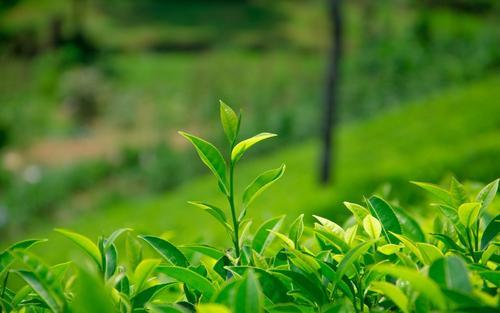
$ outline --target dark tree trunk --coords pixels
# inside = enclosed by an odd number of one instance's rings
[[[338,120],[338,98],[340,65],[342,49],[342,23],[341,0],[329,0],[329,15],[331,31],[331,46],[328,58],[328,66],[327,70],[324,101],[323,116],[322,140],[323,144],[321,157],[320,182],[325,185],[330,182],[332,174],[332,164],[335,164],[335,130]]]

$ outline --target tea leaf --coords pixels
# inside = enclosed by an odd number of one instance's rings
[[[458,216],[461,224],[469,228],[477,221],[481,207],[481,203],[477,202],[473,202],[471,203],[465,203],[461,205],[458,209]]]
[[[424,261],[424,264],[429,265],[435,260],[440,258],[444,256],[443,255],[442,253],[438,248],[433,245],[426,243],[415,243],[418,248],[421,254]]]
[[[102,257],[98,247],[88,238],[82,235],[68,230],[62,229],[55,229],[55,231],[61,234],[75,243],[87,253],[93,260],[97,264],[98,268],[102,269],[101,261]]]
[[[189,287],[199,291],[203,294],[205,298],[210,299],[215,293],[215,289],[211,282],[206,278],[197,273],[190,269],[176,266],[160,266],[156,269],[160,272],[176,280],[184,283],[188,285]]]
[[[248,207],[255,198],[262,192],[281,177],[284,173],[286,167],[283,163],[279,168],[267,171],[257,177],[253,182],[248,185],[243,194],[243,206]]]
[[[196,312],[199,313],[231,313],[231,312],[226,306],[218,304],[200,304],[196,306]]]
[[[435,196],[446,204],[452,206],[454,206],[450,192],[436,185],[428,183],[411,181],[413,182],[410,182],[420,187],[429,192]]]
[[[231,107],[230,107],[221,100],[219,100],[220,104],[220,117],[223,128],[226,135],[228,139],[230,144],[233,144],[238,134],[240,122],[238,115],[233,111]]]
[[[165,259],[175,265],[186,267],[190,264],[184,254],[172,244],[166,240],[158,237],[152,236],[138,236],[145,241]]]
[[[347,202],[343,202],[343,203],[352,213],[356,219],[359,224],[361,225],[365,216],[371,213],[370,212],[367,208],[366,208],[360,205],[353,203]]]
[[[497,237],[500,232],[500,214],[493,218],[487,226],[483,233],[481,241],[481,245],[482,249],[486,248],[490,242],[492,240],[496,237]]]
[[[279,228],[284,220],[284,216],[280,216],[278,217],[272,218],[263,223],[256,232],[254,237],[252,241],[252,247],[257,253],[262,254],[267,246],[268,246],[274,237],[274,233],[270,232],[270,230],[274,231],[278,231]]]
[[[382,228],[380,223],[377,219],[370,215],[367,215],[363,220],[363,227],[365,231],[369,236],[372,239],[378,239],[380,236]]]
[[[244,278],[241,282],[236,292],[235,307],[235,313],[254,313],[263,312],[263,301],[261,288],[253,270],[249,270]]]
[[[134,284],[134,289],[135,295],[142,291],[149,277],[157,267],[160,263],[160,260],[154,259],[146,259],[141,261],[137,267],[134,272],[133,278]]]
[[[337,276],[333,283],[334,289],[338,283],[346,273],[349,268],[365,253],[366,253],[372,244],[376,242],[376,240],[372,240],[361,243],[352,249],[348,251],[342,259],[337,268]]]
[[[393,254],[397,252],[401,249],[401,246],[399,245],[391,244],[387,244],[382,246],[377,247],[377,251],[385,255],[389,255]]]
[[[433,262],[429,269],[429,277],[431,278],[440,285],[444,288],[451,290],[467,293],[472,292],[472,287],[468,276],[469,274],[465,264],[462,259],[456,256],[447,256],[449,257],[439,258]]]
[[[397,240],[390,232],[398,234],[401,234],[401,227],[399,222],[391,206],[387,202],[380,198],[376,196],[372,196],[367,201],[370,210],[373,216],[375,217],[381,222],[384,235],[389,243],[392,243]]]
[[[188,203],[207,211],[212,216],[225,227],[228,231],[232,232],[232,228],[227,222],[227,218],[224,212],[224,211],[217,207],[207,203],[201,202],[189,201]]]
[[[376,281],[371,283],[370,289],[383,295],[390,299],[393,303],[397,305],[403,312],[407,313],[409,312],[408,307],[408,299],[404,293],[400,289],[394,285],[387,282],[380,281]]]
[[[494,199],[496,195],[498,188],[500,179],[496,179],[496,180],[490,183],[483,188],[478,194],[476,198],[476,201],[481,203],[481,212],[482,214],[491,203]]]
[[[129,232],[133,230],[130,228],[122,228],[113,232],[106,240],[104,246],[104,250],[106,250],[110,248],[118,238],[119,237],[126,232]]]
[[[303,220],[304,214],[302,214],[291,224],[289,234],[289,238],[294,242],[296,246],[298,246],[298,242],[302,235],[304,230],[304,225]]]
[[[445,310],[446,306],[446,300],[438,285],[434,281],[415,270],[405,267],[392,264],[379,264],[373,268],[373,270],[381,273],[386,274],[393,276],[402,280],[408,281],[415,290],[426,296],[429,301],[433,302],[436,306],[442,310]]]
[[[234,163],[238,162],[246,151],[251,147],[257,143],[266,139],[271,138],[277,136],[276,134],[268,133],[261,133],[259,134],[247,139],[240,142],[233,148],[231,155],[231,161]]]
[[[227,182],[226,167],[226,163],[219,150],[213,145],[207,141],[187,133],[183,132],[178,132],[180,134],[191,142],[195,148],[200,158],[203,162],[213,173],[217,178],[219,182],[223,188],[227,195]]]
[[[217,260],[226,254],[223,253],[223,252],[215,248],[208,245],[185,245],[178,247],[185,250],[191,250],[202,254],[210,257]]]

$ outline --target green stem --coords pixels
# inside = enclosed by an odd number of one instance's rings
[[[469,250],[472,258],[474,262],[477,262],[475,257],[473,243],[472,245],[471,234],[471,230],[468,226],[466,229],[466,233],[469,247]]]
[[[229,188],[229,194],[228,199],[231,211],[232,218],[234,230],[234,246],[237,260],[240,256],[239,237],[239,225],[238,220],[236,214],[236,210],[234,202],[234,165],[231,161],[230,167]]]

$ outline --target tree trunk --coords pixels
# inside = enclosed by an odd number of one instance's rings
[[[335,131],[338,120],[338,91],[341,55],[342,51],[342,23],[341,0],[329,0],[329,15],[331,31],[331,44],[330,51],[328,55],[328,65],[327,69],[325,90],[323,114],[323,126],[322,133],[323,149],[321,157],[320,182],[325,185],[330,182],[332,174],[332,164],[335,164]]]

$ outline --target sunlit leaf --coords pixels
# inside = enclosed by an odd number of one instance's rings
[[[381,273],[386,274],[393,276],[402,280],[408,281],[414,289],[427,297],[429,301],[433,302],[439,309],[444,310],[446,307],[446,300],[439,287],[434,281],[415,270],[405,267],[392,264],[381,264],[376,266],[373,270],[377,271]]]
[[[483,233],[481,240],[481,244],[482,250],[486,248],[490,242],[496,238],[500,232],[500,214],[494,217],[489,223]]]
[[[152,236],[138,236],[146,242],[155,250],[165,259],[175,265],[186,267],[190,264],[187,259],[183,253],[171,243],[164,239],[158,237]]]
[[[222,126],[230,144],[234,142],[238,134],[239,129],[240,121],[237,114],[233,111],[231,107],[230,107],[221,100],[220,101],[220,117]]]
[[[268,133],[261,133],[259,134],[247,139],[240,142],[233,148],[231,155],[231,159],[233,163],[235,163],[240,160],[244,153],[251,147],[257,143],[266,139],[271,138],[276,136],[276,134]]]
[[[272,218],[263,223],[256,232],[254,237],[252,241],[252,248],[259,253],[263,253],[267,246],[268,246],[275,236],[270,230],[274,231],[278,231],[279,228],[284,220],[284,216],[280,216],[278,217]]]
[[[229,231],[231,232],[233,231],[232,227],[228,224],[226,215],[223,210],[217,207],[207,203],[201,202],[191,201],[187,202],[197,207],[207,211],[210,214]]]
[[[372,196],[367,201],[371,214],[381,222],[382,226],[382,231],[389,243],[394,243],[398,241],[391,233],[401,234],[402,232],[400,224],[394,211],[388,202],[376,196]]]
[[[432,194],[442,201],[446,204],[452,206],[454,205],[451,194],[446,190],[436,185],[428,183],[420,182],[416,182],[412,181],[411,183],[412,183],[424,189]]]
[[[203,293],[204,296],[208,299],[212,298],[215,293],[215,289],[212,283],[206,278],[194,271],[183,267],[173,266],[159,266],[157,270],[162,273],[178,281],[182,282],[186,284],[191,288],[195,289]]]
[[[476,201],[481,203],[481,213],[483,213],[490,204],[491,204],[495,197],[497,193],[498,188],[500,179],[497,179],[485,186],[478,194],[476,198]]]
[[[480,209],[481,207],[481,203],[477,202],[473,202],[471,203],[465,203],[461,205],[458,209],[458,216],[461,224],[469,228],[476,222],[479,216]]]
[[[370,289],[383,295],[390,299],[393,303],[397,305],[402,312],[409,313],[408,304],[408,298],[399,288],[394,285],[387,282],[381,281],[377,281],[371,283]]]
[[[55,231],[61,234],[72,241],[76,244],[93,259],[93,261],[97,264],[98,268],[102,268],[102,263],[101,265],[102,258],[101,254],[97,245],[88,238],[82,235],[68,230],[62,229],[55,229]]]
[[[371,239],[378,239],[380,236],[382,229],[382,227],[378,219],[370,215],[367,215],[363,220],[363,227],[365,231]]]
[[[303,220],[304,214],[301,214],[291,224],[288,236],[295,244],[297,246],[298,246],[298,242],[302,235],[304,230],[304,224]]]
[[[199,304],[198,306],[197,304],[196,311],[198,313],[231,313],[231,312],[226,306],[219,304]]]
[[[156,259],[146,259],[141,261],[135,270],[133,275],[134,289],[135,294],[136,294],[143,290],[145,286],[147,281],[150,277],[150,276],[160,263],[160,260]]]
[[[226,163],[223,157],[218,149],[213,145],[207,141],[187,133],[183,132],[178,132],[183,136],[191,142],[194,146],[199,156],[203,162],[214,174],[226,192],[227,194],[227,184],[226,167]]]
[[[420,252],[424,261],[424,264],[429,265],[437,259],[441,258],[443,255],[441,251],[436,247],[435,246],[428,243],[416,243],[416,245]]]

